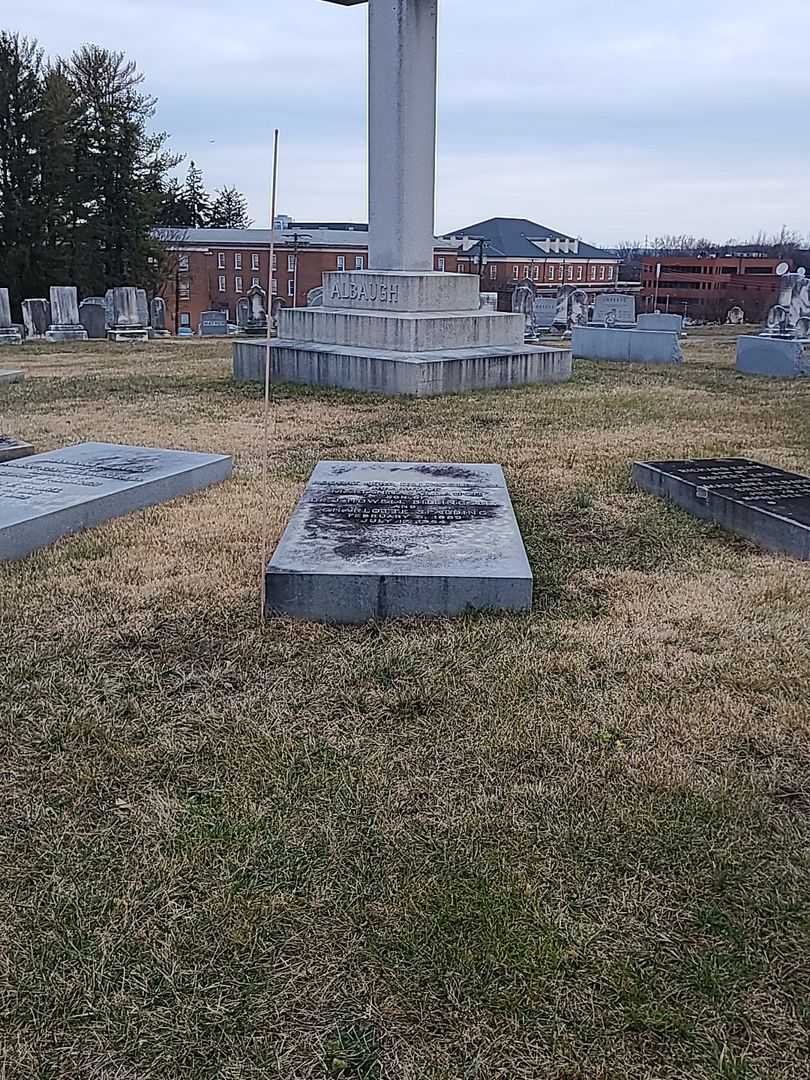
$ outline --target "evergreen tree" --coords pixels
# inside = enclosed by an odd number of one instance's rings
[[[210,198],[205,190],[202,170],[196,166],[195,162],[191,160],[182,193],[182,199],[188,216],[186,221],[180,223],[192,228],[201,228],[207,226],[210,210]]]
[[[160,226],[168,228],[181,228],[188,225],[189,211],[184,195],[184,187],[178,179],[172,178],[165,183],[163,188],[157,222]]]
[[[0,282],[9,289],[16,300],[36,289],[39,283],[34,251],[37,240],[38,226],[36,206],[39,194],[39,183],[37,149],[40,143],[40,104],[42,93],[42,72],[43,54],[35,41],[0,30]]]
[[[76,154],[81,135],[79,124],[80,112],[74,88],[63,63],[59,61],[45,70],[40,108],[40,123],[38,152],[39,168],[39,186],[37,234],[33,244],[44,290],[47,286],[43,283],[70,284],[75,280],[74,269],[77,262],[77,230],[81,217],[81,199],[76,183]]]
[[[216,192],[216,197],[211,207],[208,222],[208,226],[212,228],[225,228],[242,229],[249,228],[252,222],[248,214],[247,199],[234,187],[224,187]]]
[[[147,283],[157,254],[151,231],[160,210],[166,175],[179,159],[165,150],[166,133],[150,134],[146,125],[155,112],[155,100],[141,92],[143,77],[133,62],[125,60],[123,54],[87,44],[72,55],[67,67],[81,113],[81,138],[77,140],[75,176],[76,214],[74,273],[82,292],[100,292],[113,285]]]

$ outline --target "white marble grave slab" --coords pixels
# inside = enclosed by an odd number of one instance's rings
[[[63,537],[114,518],[200,489],[228,478],[232,470],[232,458],[220,455],[103,443],[84,443],[0,465],[0,561],[19,559]]]

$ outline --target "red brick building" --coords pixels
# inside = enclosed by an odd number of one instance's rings
[[[172,229],[157,231],[169,251],[168,276],[162,291],[167,307],[167,325],[176,332],[181,326],[197,330],[202,312],[209,310],[226,311],[230,322],[236,322],[236,304],[255,284],[267,291],[269,278],[269,255],[271,229]],[[308,291],[322,285],[324,271],[368,269],[368,227],[362,224],[294,222],[283,217],[276,231],[273,276],[274,304],[305,307]],[[436,271],[456,272],[457,253],[454,245],[437,242],[434,265]]]
[[[592,246],[580,240],[526,219],[493,218],[458,230],[443,237],[449,242],[456,244],[458,252],[458,268],[460,272],[481,273],[481,290],[503,293],[511,290],[517,281],[528,278],[540,288],[555,290],[562,284],[575,284],[586,290],[605,291],[618,284],[620,260],[610,252]]]
[[[724,321],[729,308],[736,305],[742,307],[747,322],[761,321],[774,301],[778,288],[776,269],[782,259],[752,252],[722,255],[695,254],[644,257],[641,264],[641,311],[653,311],[657,302],[658,309],[702,319]],[[656,281],[657,268],[660,263],[661,271]]]

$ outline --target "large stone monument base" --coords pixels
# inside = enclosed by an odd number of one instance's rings
[[[34,448],[31,444],[12,436],[7,436],[0,433],[0,463],[16,460],[34,454]]]
[[[564,381],[571,377],[572,359],[570,350],[524,345],[524,317],[519,314],[503,314],[480,308],[478,279],[477,275],[373,270],[324,274],[323,307],[282,310],[279,315],[279,336],[270,343],[272,377],[277,380],[396,395],[426,396],[535,383]],[[234,377],[239,380],[264,381],[267,342],[241,340],[234,343]]]
[[[88,336],[87,331],[81,327],[69,326],[71,327],[61,328],[52,327],[47,331],[45,336],[47,341],[53,343],[57,343],[77,341],[88,341]]]

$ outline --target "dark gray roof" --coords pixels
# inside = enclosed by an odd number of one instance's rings
[[[541,239],[575,240],[575,238],[526,219],[504,218],[493,218],[446,234],[445,239],[454,236],[488,240],[485,251],[488,256],[522,259],[535,259],[544,257],[544,253],[537,248],[531,241]],[[609,252],[587,244],[579,240],[578,255],[587,258],[602,258],[616,260],[616,256]]]
[[[367,248],[369,238],[367,225],[306,223],[291,222],[287,229],[275,229],[275,244],[280,245],[294,245],[293,233],[306,234],[300,241],[302,246],[353,247]],[[246,248],[252,245],[265,246],[270,245],[272,229],[217,229],[172,227],[153,229],[154,237],[167,243],[182,243],[201,246],[236,245]],[[436,246],[440,249],[448,249],[452,246],[441,238],[436,238]]]

